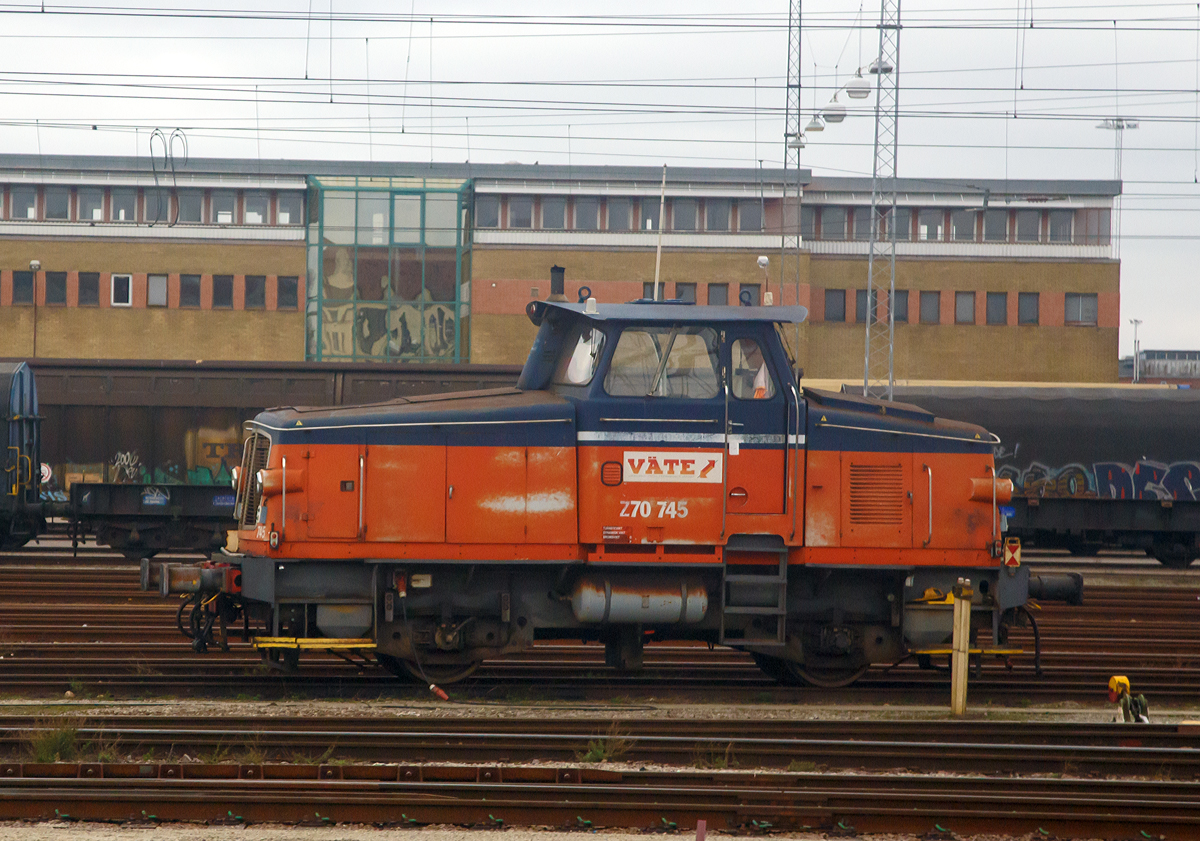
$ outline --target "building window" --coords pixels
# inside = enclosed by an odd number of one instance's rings
[[[675,299],[681,301],[693,304],[696,304],[696,283],[675,283]]]
[[[646,300],[656,300],[660,301],[665,300],[665,283],[659,281],[658,288],[658,293],[655,297],[654,290],[655,284],[652,282],[643,282],[643,289],[642,298]]]
[[[660,210],[660,198],[643,197],[639,200],[640,210],[640,220],[639,230],[649,231],[658,229],[660,224],[659,216]]]
[[[957,210],[951,212],[951,236],[954,241],[975,241],[976,212],[966,210]]]
[[[14,305],[33,304],[34,298],[34,290],[33,273],[30,271],[13,271],[13,297],[12,301]]]
[[[265,292],[266,280],[265,276],[245,276],[245,286],[244,309],[264,309],[266,304],[265,297]]]
[[[80,272],[78,276],[78,306],[99,306],[99,272]]]
[[[1066,293],[1065,298],[1065,322],[1070,325],[1096,326],[1098,318],[1098,302],[1096,293]]]
[[[857,207],[853,209],[853,237],[855,240],[868,241],[871,235],[871,223],[872,209],[869,207]]]
[[[868,290],[864,289],[859,289],[855,291],[855,319],[856,323],[866,323],[869,310]],[[877,317],[876,313],[872,312],[870,313],[873,323]]]
[[[144,220],[149,223],[158,223],[167,224],[171,222],[169,207],[169,193],[164,189],[148,189],[144,190],[145,208]]]
[[[1050,210],[1049,215],[1049,240],[1053,243],[1070,243],[1072,239],[1074,211],[1069,210]]]
[[[1037,210],[1019,210],[1015,212],[1016,222],[1016,241],[1021,242],[1038,242],[1040,238],[1041,212]]]
[[[147,306],[152,307],[166,307],[168,302],[167,289],[167,275],[163,274],[150,274],[147,279]]]
[[[200,308],[200,297],[201,279],[200,275],[192,274],[180,275],[180,297],[179,306],[182,308]]]
[[[508,199],[508,224],[509,228],[527,229],[532,228],[533,198],[526,196],[515,196]]]
[[[940,324],[940,291],[921,291],[919,300],[920,310],[919,317],[922,324]]]
[[[697,201],[693,199],[681,198],[672,200],[672,230],[679,231],[695,231],[697,226]]]
[[[276,310],[294,310],[298,308],[298,278],[293,276],[291,277],[279,277],[277,280],[277,297]]]
[[[299,193],[280,193],[277,197],[277,225],[298,225],[303,223],[303,196]]]
[[[244,223],[248,225],[260,225],[269,223],[269,196],[264,192],[248,192],[244,196]]]
[[[499,215],[500,205],[498,196],[477,196],[475,202],[475,228],[499,228]]]
[[[574,199],[574,228],[578,230],[591,231],[599,230],[599,198],[584,197]]]
[[[884,218],[885,224],[884,236],[891,238],[892,232],[892,223],[894,215],[895,229],[895,239],[899,242],[910,241],[912,234],[912,220],[913,212],[911,208],[896,208],[894,214],[889,212]]]
[[[1008,214],[1006,210],[989,209],[983,213],[983,237],[986,242],[1006,242],[1008,237],[1007,225],[1008,219]]]
[[[66,187],[45,187],[45,219],[50,220],[68,220],[70,216],[70,189]]]
[[[1020,292],[1018,295],[1018,324],[1038,325],[1039,321],[1039,293],[1035,292]]]
[[[846,228],[847,216],[846,209],[842,207],[822,207],[820,214],[820,231],[819,235],[822,240],[842,241],[846,239]]]
[[[66,272],[46,272],[46,304],[52,306],[65,306],[67,302],[67,276]]]
[[[759,306],[761,302],[760,285],[756,284],[746,284],[744,283],[739,285],[739,296],[738,303],[742,305],[755,306]]]
[[[78,214],[79,221],[85,221],[94,222],[103,221],[103,205],[104,193],[103,189],[87,188],[78,190],[78,201],[79,205]]]
[[[1108,245],[1110,241],[1110,209],[1086,209],[1077,211],[1074,235],[1076,244],[1101,245]]]
[[[611,198],[606,200],[607,214],[607,229],[611,231],[626,231],[630,230],[631,210],[631,200],[626,198]]]
[[[727,306],[729,302],[728,299],[728,284],[711,283],[707,285],[707,304],[711,306]]]
[[[177,193],[177,221],[187,223],[202,223],[202,215],[203,195],[201,191],[188,190]]]
[[[761,232],[763,228],[762,202],[758,198],[738,201],[738,229],[742,232]],[[810,226],[811,224],[811,210],[810,212]]]
[[[565,228],[566,198],[557,196],[549,196],[543,198],[541,202],[542,212],[542,228],[556,230]]]
[[[957,324],[975,324],[975,292],[955,292],[955,320]]]
[[[892,302],[892,315],[894,323],[908,323],[909,319],[909,290],[895,290],[894,296]]]
[[[842,289],[825,289],[824,321],[829,322],[846,322],[846,291]]]
[[[132,279],[130,275],[126,274],[113,274],[111,278],[111,305],[115,307],[128,307],[132,305]]]
[[[212,308],[233,308],[233,276],[229,275],[213,275],[213,293]]]
[[[801,206],[801,239],[813,239],[815,236],[815,208],[808,206]]]
[[[730,227],[730,215],[731,203],[728,199],[716,198],[711,198],[705,200],[705,228],[709,231],[728,231]]]
[[[136,222],[136,191],[131,189],[113,189],[111,193],[112,208],[110,218],[114,222]]]
[[[988,292],[986,298],[986,323],[990,325],[1007,325],[1007,293],[1001,292]]]
[[[11,190],[11,219],[32,220],[37,219],[37,191],[35,187],[29,186],[14,186]]]
[[[235,224],[236,195],[233,191],[221,190],[212,192],[212,223],[217,224]]]
[[[918,240],[925,241],[940,241],[944,239],[944,233],[945,213],[939,209],[923,209],[918,211]]]

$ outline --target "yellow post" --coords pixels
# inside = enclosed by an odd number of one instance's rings
[[[951,707],[953,716],[962,716],[966,709],[967,679],[969,659],[970,621],[971,602],[973,594],[970,579],[959,578],[957,584],[953,589],[953,627],[951,669],[952,677],[952,692]]]

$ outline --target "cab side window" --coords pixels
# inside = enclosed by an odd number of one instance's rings
[[[739,399],[770,399],[775,395],[776,389],[774,381],[759,344],[752,339],[737,339],[731,346],[732,377],[731,388],[733,395]]]
[[[691,327],[641,326],[624,329],[618,340],[604,385],[607,393],[612,396],[663,397],[694,399],[707,399],[716,396],[719,390],[717,335],[711,327]]]
[[[604,344],[604,333],[586,324],[581,324],[574,327],[564,343],[564,349],[559,358],[553,377],[554,384],[575,385],[586,385],[592,381]]]

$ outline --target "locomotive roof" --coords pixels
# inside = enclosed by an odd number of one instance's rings
[[[680,302],[637,302],[622,304],[596,304],[596,312],[587,312],[584,303],[533,301],[530,305],[530,320],[539,326],[549,313],[558,310],[572,317],[581,317],[596,321],[622,321],[671,324],[705,324],[739,322],[784,323],[799,323],[805,320],[809,310],[802,306],[719,306],[697,305]]]

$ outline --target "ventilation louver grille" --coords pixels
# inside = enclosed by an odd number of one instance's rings
[[[850,464],[849,512],[851,525],[899,526],[903,524],[905,508],[904,504],[903,471],[902,465],[860,465]]]
[[[267,466],[271,442],[270,437],[254,432],[246,441],[243,463],[243,478],[241,484],[242,499],[238,510],[240,523],[244,527],[252,527],[256,524],[260,499],[255,479],[257,472]]]

